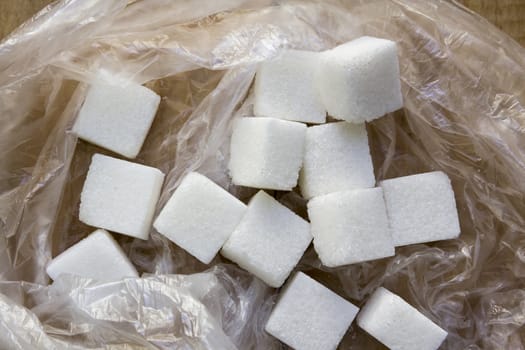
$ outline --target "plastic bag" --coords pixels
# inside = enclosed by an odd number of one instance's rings
[[[273,349],[281,345],[262,330],[276,293],[248,274],[216,258],[209,269],[154,231],[147,242],[119,235],[118,240],[140,272],[155,274],[103,285],[82,278],[63,277],[50,286],[44,268],[51,258],[92,231],[77,220],[79,195],[91,156],[102,149],[77,140],[69,131],[89,83],[101,79],[131,79],[152,88],[162,96],[160,110],[137,161],[160,168],[167,176],[159,207],[167,200],[182,176],[192,169],[201,171],[245,200],[254,192],[232,186],[225,171],[232,119],[252,112],[250,89],[257,62],[274,56],[281,48],[323,50],[365,34],[396,40],[399,49],[405,109],[368,124],[377,179],[439,169],[447,172],[453,181],[463,234],[456,240],[398,248],[393,258],[334,269],[323,268],[311,247],[297,267],[360,306],[377,286],[383,285],[399,294],[450,333],[443,349],[523,349],[525,316],[525,206],[524,201],[525,131],[525,53],[523,48],[484,20],[451,1],[382,0],[372,1],[306,1],[220,0],[211,2],[158,0],[62,0],[47,7],[0,44],[0,280],[0,345],[6,349],[43,348],[170,348]],[[354,325],[342,340],[341,349],[373,349],[381,346]],[[296,193],[276,193],[276,198],[304,216],[304,202]],[[203,272],[197,275],[172,275]]]
[[[3,314],[0,329],[4,328],[0,341],[2,348],[80,349],[100,347],[114,349],[134,348],[143,349],[226,349],[249,348],[254,338],[258,346],[270,349],[278,343],[255,327],[261,324],[260,317],[265,317],[271,306],[271,289],[262,282],[231,266],[217,266],[207,272],[185,275],[144,275],[140,278],[132,278],[110,283],[102,283],[73,276],[63,276],[47,287],[23,282],[0,282],[0,308]],[[32,305],[31,311],[19,306],[16,302]],[[264,311],[254,313],[254,309]]]

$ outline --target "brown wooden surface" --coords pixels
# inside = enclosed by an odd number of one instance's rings
[[[0,38],[2,38],[13,30],[41,9],[52,2],[52,0],[0,0]]]
[[[514,38],[524,46],[525,46],[525,0],[458,0],[467,7],[485,17],[491,22]]]
[[[500,28],[509,34],[525,46],[525,0],[457,0],[474,11],[479,13]],[[51,0],[0,0],[0,38],[2,38],[43,7],[52,2]],[[434,1],[432,0],[423,0],[426,1]]]

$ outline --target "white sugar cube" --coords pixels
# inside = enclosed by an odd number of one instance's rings
[[[87,224],[142,239],[147,239],[155,209],[165,175],[158,169],[114,158],[95,153],[93,158],[82,190],[79,214],[79,220]]]
[[[450,180],[446,174],[440,171],[432,172],[385,180],[380,183],[383,190],[394,243],[397,246],[457,238],[460,233],[460,229],[454,194]]]
[[[73,131],[81,138],[91,143],[110,150],[129,158],[135,158],[140,150],[153,121],[161,98],[150,89],[134,83],[130,83],[124,86],[97,84],[90,87],[83,105],[73,127]]]
[[[221,250],[221,254],[239,265],[273,287],[280,287],[284,282],[298,262],[312,240],[309,224],[300,217],[278,202],[263,191],[259,191],[250,201],[246,213]]]
[[[372,161],[370,153],[366,128],[364,124],[352,124],[345,122],[337,122],[308,128],[306,132],[305,153],[300,179],[300,186],[303,196],[308,199],[312,197],[339,191],[361,188],[369,188],[375,186],[375,179]]]
[[[322,350],[336,349],[339,343],[355,317],[359,309],[351,303],[341,297],[303,273],[297,272],[286,286],[272,312],[266,325],[265,330],[275,337],[296,350]]]
[[[396,43],[392,41],[371,37],[362,37],[327,51],[323,53],[317,77],[321,97],[328,114],[336,118],[356,123],[360,123],[378,118],[389,112],[395,111],[403,106],[402,96],[400,86],[400,77]]]
[[[380,287],[370,298],[357,317],[357,322],[359,326],[390,349],[395,350],[437,350],[447,336],[447,332],[442,329],[397,295],[384,288]]]
[[[371,188],[332,193],[314,198],[308,202],[308,213],[311,223],[311,232],[314,238],[314,247],[324,265],[332,267],[383,258],[395,255],[394,246],[390,232],[385,205],[381,188]]]
[[[229,168],[233,183],[237,185],[257,188],[281,190],[290,190],[296,186],[300,169],[302,164],[304,152],[304,140],[307,127],[304,124],[271,118],[247,117],[237,120],[234,124],[231,145]]]
[[[119,280],[125,277],[138,277],[138,273],[118,244],[106,230],[98,229],[85,238],[69,248],[53,259],[48,265],[46,271],[49,276],[54,280],[60,275],[66,273],[94,279],[101,281],[110,281]]]
[[[254,110],[256,115],[310,123],[324,123],[326,118],[326,112],[320,98],[314,77],[319,65],[320,53],[316,52],[293,50],[286,50],[277,58],[270,61],[261,62],[256,75],[254,91],[255,91]]]
[[[164,207],[155,221],[154,226],[159,232],[207,265],[214,257],[233,231],[246,211],[246,205],[203,175],[194,172],[187,174]]]

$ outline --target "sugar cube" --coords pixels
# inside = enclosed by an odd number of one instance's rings
[[[403,103],[400,85],[400,75],[396,43],[388,40],[365,36],[341,45],[323,53],[317,77],[320,94],[325,107],[332,117],[356,123],[370,121],[402,107]]]
[[[119,280],[125,277],[138,277],[138,273],[118,244],[106,230],[98,229],[85,238],[69,248],[53,259],[48,265],[46,269],[47,274],[54,280],[60,275],[66,273],[72,274],[101,281],[110,281]]]
[[[98,227],[142,239],[147,240],[156,205],[164,178],[164,174],[158,169],[98,154],[94,154],[81,194],[81,200],[79,214],[80,221],[92,226]]]
[[[345,122],[339,122],[310,127],[306,130],[305,153],[299,182],[302,194],[307,199],[328,193],[359,188],[367,188],[375,186],[375,180],[373,166],[369,148],[367,132],[364,124],[352,124]]]
[[[332,193],[314,198],[308,202],[308,212],[311,223],[311,232],[313,236],[314,247],[324,265],[332,267],[378,259],[395,255],[394,246],[390,232],[385,205],[381,188],[371,188]]]
[[[266,331],[289,346],[296,350],[336,349],[339,343],[355,317],[359,309],[351,303],[341,297],[303,273],[297,272],[283,291],[269,318],[265,328]]]
[[[82,139],[115,152],[129,158],[135,158],[140,150],[153,121],[161,98],[150,89],[134,83],[130,83],[124,86],[120,85],[95,84],[90,87],[72,130]]]
[[[155,229],[207,265],[217,253],[240,221],[246,210],[246,205],[206,177],[196,172],[192,172],[186,175],[158,216],[154,223]]]
[[[357,317],[357,322],[359,326],[390,349],[395,350],[437,350],[447,336],[447,332],[434,323],[405,301],[400,297],[384,288],[380,287],[370,298]]]
[[[454,194],[450,180],[446,174],[440,171],[436,171],[385,180],[380,183],[383,190],[394,243],[397,246],[457,238],[460,233],[460,229]]]
[[[254,111],[256,115],[309,123],[324,123],[326,118],[326,112],[320,98],[314,77],[319,65],[320,53],[316,52],[293,50],[285,50],[278,58],[261,63],[257,71],[254,90],[255,94],[254,105]]]
[[[221,250],[221,254],[256,276],[271,286],[276,288],[282,285],[300,259],[312,240],[309,224],[304,220],[263,191],[259,191],[249,202],[246,213]]]
[[[296,186],[304,154],[304,141],[306,130],[306,125],[300,123],[272,118],[246,117],[238,120],[234,123],[231,145],[229,168],[233,183],[237,185],[266,189],[289,190]]]

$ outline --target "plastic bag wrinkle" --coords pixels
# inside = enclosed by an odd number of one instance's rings
[[[96,348],[108,346],[135,346],[146,349],[208,349],[212,348],[231,349],[248,348],[253,345],[252,337],[257,337],[259,345],[269,349],[275,348],[277,341],[252,327],[259,318],[267,319],[270,309],[266,300],[272,300],[273,291],[263,283],[247,273],[228,265],[218,265],[206,272],[190,275],[145,275],[141,278],[130,278],[115,282],[102,283],[74,276],[62,275],[54,284],[47,286],[16,282],[0,282],[0,293],[6,293],[9,297],[0,294],[0,306],[5,307],[14,322],[19,322],[15,329],[21,339],[25,328],[34,329],[43,340],[28,344],[62,344],[72,344],[82,348]],[[13,308],[18,309],[24,317],[20,317],[13,313]],[[11,337],[15,344],[20,339]],[[18,304],[26,305],[28,309]]]
[[[377,180],[439,169],[450,175],[456,195],[462,230],[460,239],[398,248],[395,257],[333,269],[323,267],[311,247],[297,267],[360,306],[380,284],[396,292],[449,332],[443,349],[523,349],[523,278],[525,274],[524,203],[525,140],[524,136],[525,66],[524,49],[504,34],[453,1],[380,0],[370,1],[283,1],[271,4],[262,0],[222,0],[202,7],[199,2],[133,1],[84,2],[73,0],[54,3],[0,45],[0,269],[0,281],[1,304],[8,312],[0,318],[14,333],[10,340],[13,348],[23,348],[21,327],[32,327],[36,344],[71,344],[85,348],[168,348],[201,348],[276,349],[282,346],[263,331],[265,319],[275,300],[275,291],[217,257],[211,270],[153,230],[149,241],[115,237],[140,271],[157,275],[103,286],[83,279],[65,278],[50,286],[43,270],[50,258],[87,235],[93,229],[77,221],[78,198],[92,153],[105,151],[76,139],[68,132],[82,101],[86,84],[101,79],[129,80],[145,84],[163,96],[157,117],[137,162],[158,167],[169,175],[157,211],[175,189],[182,176],[190,170],[200,170],[246,202],[255,191],[231,185],[227,173],[229,133],[233,119],[252,115],[249,91],[257,63],[274,56],[284,47],[321,51],[365,34],[396,40],[399,49],[404,109],[367,125]],[[340,348],[375,349],[380,345],[355,326],[343,338]],[[296,212],[305,216],[304,203],[293,193],[270,193]],[[171,273],[204,273],[177,278]],[[152,304],[139,304],[144,297]],[[139,309],[150,318],[140,318]]]

